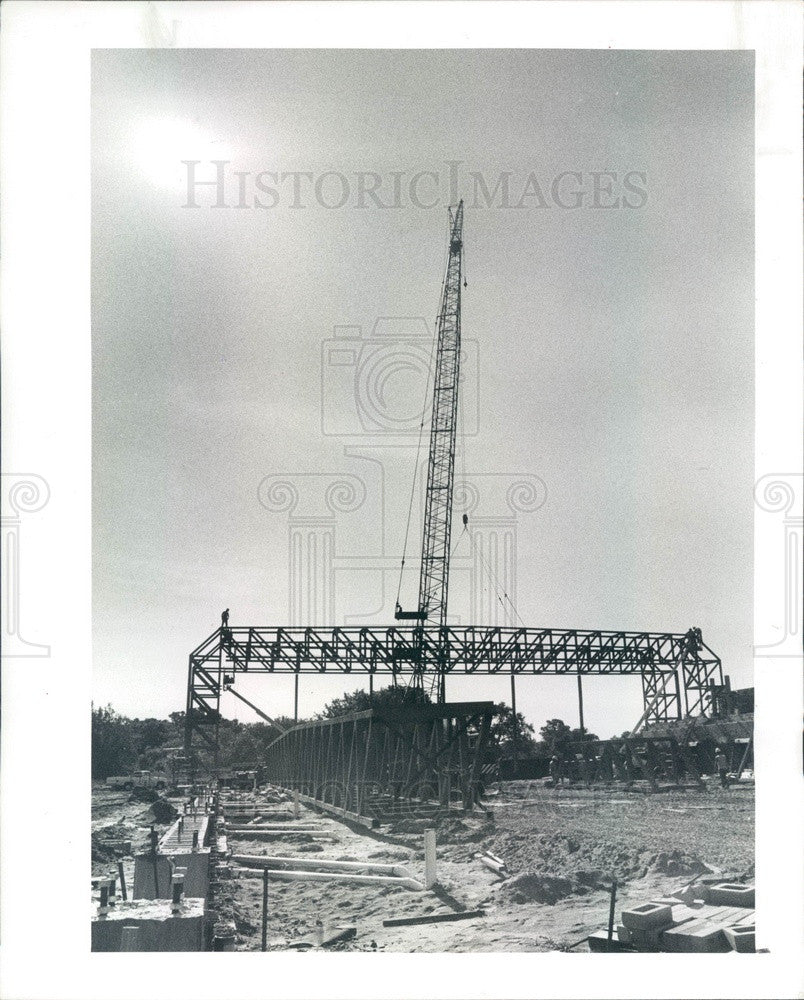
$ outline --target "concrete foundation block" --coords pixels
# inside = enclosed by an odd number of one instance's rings
[[[91,945],[93,952],[118,952],[122,950],[125,937],[127,949],[137,943],[133,950],[155,952],[180,952],[201,951],[204,947],[204,923],[206,904],[204,899],[184,899],[178,913],[174,914],[169,901],[157,900],[134,900],[120,903],[104,916],[98,915],[97,908],[93,907]],[[132,934],[128,929],[136,926],[136,935]]]
[[[616,933],[618,941],[625,944],[630,944],[632,940],[632,935],[630,930],[622,924],[618,924],[616,927]]]
[[[650,902],[622,911],[622,924],[631,931],[644,931],[659,930],[668,927],[672,924],[672,907],[667,904]]]
[[[755,927],[752,923],[743,925],[737,925],[724,928],[724,935],[732,950],[741,953],[755,953]]]
[[[755,891],[754,886],[748,886],[737,883],[719,883],[708,887],[707,894],[707,904],[718,906],[740,906],[748,908],[753,908],[755,904]]]

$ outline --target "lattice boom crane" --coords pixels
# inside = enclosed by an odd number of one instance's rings
[[[450,549],[461,347],[461,286],[463,255],[463,203],[462,199],[453,213],[450,208],[449,256],[437,323],[437,343],[433,387],[433,394],[418,604],[417,611],[405,611],[397,604],[395,618],[441,627],[447,624]]]
[[[723,689],[722,662],[703,641],[699,628],[683,634],[447,625],[447,611],[461,347],[461,288],[464,269],[463,201],[449,211],[449,252],[438,316],[418,603],[416,610],[404,611],[397,600],[395,618],[412,624],[388,628],[288,627],[229,626],[228,620],[189,654],[185,741],[189,753],[196,735],[217,755],[221,694],[232,687],[236,673],[295,673],[295,710],[297,716],[299,675],[323,673],[329,669],[368,675],[371,684],[376,674],[408,674],[420,688],[426,674],[438,681],[438,702],[445,702],[445,675],[511,674],[512,708],[515,712],[514,677],[545,674],[577,675],[579,684],[583,674],[637,674],[642,678],[644,712],[640,724],[714,713],[717,693]],[[240,694],[236,695],[266,719],[265,715]]]

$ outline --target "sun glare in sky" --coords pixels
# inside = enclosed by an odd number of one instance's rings
[[[173,188],[185,182],[187,168],[181,161],[188,160],[208,161],[213,160],[227,160],[231,158],[231,149],[223,140],[217,139],[198,125],[184,119],[146,119],[137,125],[132,138],[133,155],[144,175],[156,185]]]

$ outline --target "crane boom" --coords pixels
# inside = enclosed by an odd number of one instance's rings
[[[450,549],[461,347],[461,285],[463,254],[463,203],[462,199],[455,210],[449,209],[449,254],[437,322],[437,340],[433,386],[433,394],[420,573],[418,605],[416,611],[404,611],[398,603],[394,614],[397,620],[415,620],[423,626],[444,627],[447,621]],[[436,669],[439,678],[438,701],[445,701],[444,673],[448,651],[439,638],[435,645],[428,644],[429,654],[424,655],[423,630],[417,630],[420,649],[413,682],[416,687],[423,687],[423,674],[429,669]]]
[[[423,541],[419,591],[419,614],[424,622],[440,626],[446,625],[449,576],[449,567],[461,343],[461,275],[463,252],[463,203],[461,199],[454,213],[450,208],[449,256],[438,320],[438,335],[433,390],[433,398],[424,519]]]

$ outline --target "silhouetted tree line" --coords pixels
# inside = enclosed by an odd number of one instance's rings
[[[111,775],[128,774],[138,769],[159,770],[165,766],[169,749],[183,746],[184,737],[184,712],[174,712],[165,720],[152,718],[140,719],[123,717],[108,705],[92,709],[92,778],[102,779]],[[489,735],[491,748],[502,757],[510,756],[516,750],[519,756],[549,757],[564,744],[581,740],[598,741],[595,734],[571,728],[560,719],[551,719],[541,728],[537,740],[534,729],[519,712],[515,716],[509,706],[498,702]],[[220,763],[224,769],[259,765],[269,744],[281,734],[281,729],[265,722],[242,723],[221,718],[219,731]],[[432,703],[430,696],[420,689],[391,686],[375,692],[372,699],[366,691],[348,692],[328,703],[317,718],[325,719],[375,708],[395,709]],[[293,725],[293,719],[279,718],[280,725]]]

